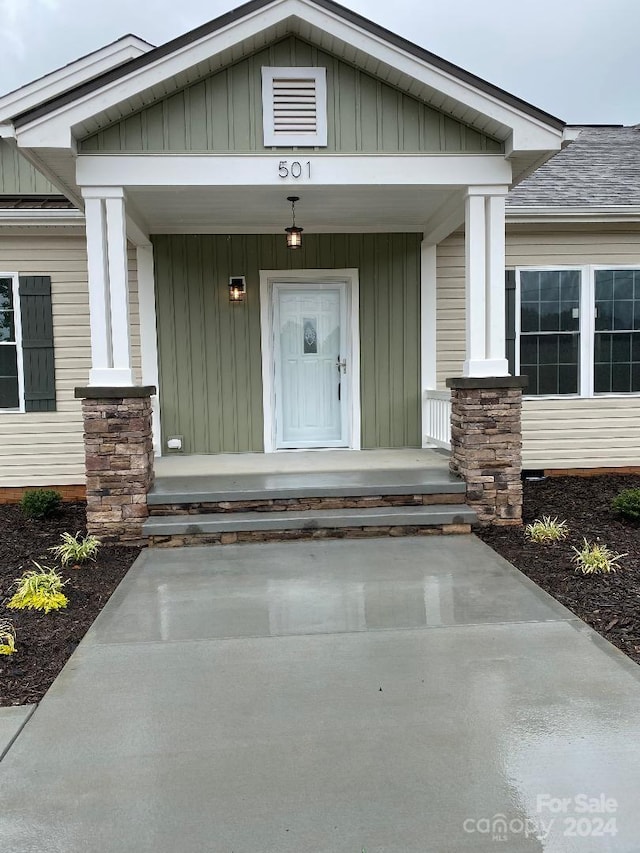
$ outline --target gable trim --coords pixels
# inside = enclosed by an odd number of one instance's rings
[[[15,128],[20,128],[51,114],[103,88],[151,65],[237,23],[269,8],[275,10],[282,6],[291,6],[291,15],[300,17],[303,9],[315,8],[358,28],[365,33],[446,74],[458,82],[471,87],[503,105],[516,110],[552,130],[560,133],[566,125],[563,121],[467,71],[416,45],[330,0],[251,0],[249,2],[180,37],[76,87],[36,107],[19,113],[14,119]]]
[[[153,46],[134,35],[128,35],[100,48],[1,96],[0,97],[0,121],[5,121],[11,118],[18,106],[24,112],[31,110],[60,96],[64,93],[73,90],[90,79],[96,79],[107,72],[122,66],[123,64],[148,52]]]

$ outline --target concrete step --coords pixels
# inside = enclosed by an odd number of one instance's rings
[[[240,532],[269,531],[309,531],[321,529],[431,527],[474,524],[476,517],[475,512],[465,504],[436,504],[427,506],[405,507],[375,507],[363,509],[351,509],[276,512],[218,513],[194,515],[150,516],[144,524],[143,533],[149,537],[193,536]]]
[[[261,500],[284,500],[304,498],[325,498],[407,495],[465,495],[465,483],[442,468],[424,469],[389,469],[325,472],[307,472],[205,476],[180,476],[158,477],[148,495],[149,506],[230,502],[243,502]]]

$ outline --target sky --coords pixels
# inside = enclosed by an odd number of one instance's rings
[[[349,8],[570,123],[640,124],[637,47],[640,28],[640,1],[632,0],[440,0],[344,0]],[[130,32],[158,45],[240,5],[232,0],[39,0],[0,0],[0,41],[3,45],[3,59],[0,69],[0,94],[11,90]]]

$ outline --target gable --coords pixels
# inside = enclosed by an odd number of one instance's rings
[[[55,187],[24,157],[20,153],[16,147],[0,137],[0,194],[11,195],[34,195],[51,194],[60,195],[59,190]]]
[[[79,150],[83,152],[254,152],[274,150],[263,145],[262,67],[308,67],[327,68],[327,146],[320,150],[341,153],[374,152],[394,153],[479,152],[499,153],[503,150],[501,143],[298,37],[289,36],[227,68],[197,81],[80,141]],[[277,147],[285,153],[295,149]]]

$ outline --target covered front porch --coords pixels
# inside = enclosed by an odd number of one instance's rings
[[[285,188],[180,186],[84,188],[88,236],[93,364],[89,387],[153,386],[153,440],[156,457],[175,452],[198,454],[338,447],[352,450],[450,445],[448,392],[437,384],[438,349],[448,347],[448,336],[465,335],[464,377],[492,377],[509,375],[505,352],[504,293],[504,199],[508,185],[469,185],[472,164],[467,160],[455,186],[453,170],[422,184],[308,187],[299,190],[298,221],[305,228],[300,249],[287,248],[284,231],[291,217]],[[464,228],[466,245],[466,330],[452,329],[438,301],[437,243],[457,228]],[[496,163],[471,157],[478,183],[497,177]],[[139,322],[127,291],[134,243]],[[142,360],[138,372],[133,358],[138,336]],[[243,290],[238,300],[229,296],[232,282]]]
[[[305,227],[301,247],[291,250],[284,239],[289,212],[284,189],[245,185],[233,189],[194,186],[84,186],[88,242],[93,366],[84,396],[86,415],[106,398],[135,401],[132,417],[139,422],[140,398],[147,388],[154,462],[140,491],[156,493],[178,476],[227,480],[238,475],[249,493],[259,477],[292,476],[303,490],[305,477],[324,472],[348,472],[358,486],[357,472],[367,472],[368,490],[326,495],[358,499],[374,494],[385,469],[446,472],[445,485],[459,477],[477,486],[470,499],[482,505],[480,520],[519,520],[519,383],[509,377],[505,353],[504,200],[508,185],[482,183],[505,166],[477,157],[473,184],[470,161],[457,173],[464,186],[454,184],[455,170],[442,172],[439,179],[429,163],[424,184],[307,187],[298,207],[298,222]],[[437,385],[438,350],[452,333],[438,304],[437,243],[458,228],[465,228],[465,357],[453,396],[463,404],[455,416],[450,391]],[[139,324],[132,322],[129,288],[132,243],[135,247]],[[106,157],[82,165],[83,180],[104,178]],[[417,520],[414,514],[401,520],[385,515],[384,529],[406,528]],[[94,443],[88,447],[88,471],[106,451]],[[486,416],[490,439],[480,441],[478,405]],[[489,490],[486,471],[491,464],[499,469],[501,481]],[[214,482],[199,504],[221,504]],[[158,523],[149,518],[142,529],[159,542]],[[400,494],[407,495],[424,482],[408,477]],[[138,374],[133,359],[135,334],[140,340],[141,364]],[[455,528],[465,512],[446,513],[448,526]],[[352,224],[333,224],[344,207]],[[219,232],[224,207],[227,212],[227,234]],[[480,400],[484,389],[505,388]],[[106,487],[98,475],[96,486],[100,493]],[[234,206],[233,192],[244,201]],[[241,299],[232,292],[240,283]]]

